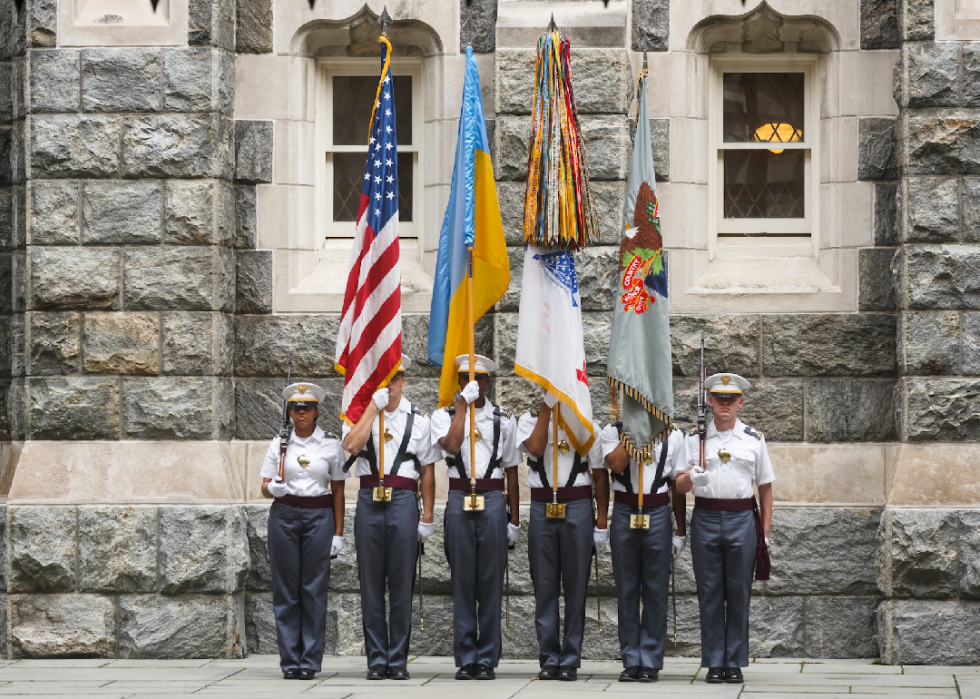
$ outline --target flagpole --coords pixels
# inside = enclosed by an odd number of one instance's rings
[[[557,506],[558,474],[559,474],[558,461],[559,438],[558,429],[560,414],[560,402],[556,400],[553,412],[553,476],[552,480],[553,486],[553,503]]]
[[[475,340],[473,270],[473,246],[467,246],[467,254],[468,258],[466,288],[467,319],[469,351],[469,382],[473,382],[475,378]],[[469,404],[469,434],[471,495],[470,500],[472,510],[477,508],[477,499],[476,488],[477,484],[475,456],[475,413],[476,407],[475,402]]]

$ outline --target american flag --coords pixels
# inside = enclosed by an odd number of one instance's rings
[[[346,376],[340,417],[352,425],[357,422],[374,393],[388,381],[400,364],[402,347],[401,335],[397,157],[394,94],[390,71],[391,44],[383,37],[385,56],[371,124],[366,165],[355,233],[355,238],[336,348],[336,369]]]

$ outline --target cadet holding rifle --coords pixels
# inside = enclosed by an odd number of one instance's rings
[[[743,423],[736,416],[744,403],[743,394],[750,386],[748,381],[733,373],[717,373],[701,381],[715,416],[702,430],[692,429],[686,441],[686,456],[676,480],[677,491],[682,494],[693,491],[696,502],[691,524],[691,550],[698,591],[701,628],[702,667],[707,668],[706,681],[710,683],[741,683],[743,679],[740,668],[748,666],[748,631],[750,596],[754,569],[756,579],[768,579],[768,535],[771,523],[773,471],[763,434]],[[703,393],[699,397],[699,423],[704,424]],[[753,493],[753,485],[757,486],[761,503],[761,513]]]
[[[268,524],[268,543],[280,663],[285,679],[310,680],[321,670],[331,557],[340,553],[344,545],[344,481],[349,475],[343,471],[344,453],[338,438],[317,426],[318,406],[324,395],[321,387],[308,383],[295,383],[283,390],[285,423],[283,451],[280,436],[272,440],[261,470],[263,495],[276,499],[270,509]],[[289,431],[288,419],[294,428]]]

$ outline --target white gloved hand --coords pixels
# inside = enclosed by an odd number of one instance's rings
[[[461,391],[461,396],[467,404],[471,404],[479,398],[480,391],[478,382],[474,380],[466,384],[466,385]]]
[[[686,546],[687,540],[687,536],[672,535],[672,552],[674,557],[680,556]]]
[[[389,390],[387,387],[378,390],[373,394],[372,399],[379,410],[384,410],[389,402]]]
[[[337,556],[343,551],[344,547],[344,536],[334,536],[332,540],[331,549],[330,554],[332,558]]]
[[[608,540],[609,532],[608,528],[604,529],[600,529],[594,526],[593,533],[593,541],[597,552],[601,550],[602,544]]]
[[[434,532],[434,523],[425,523],[421,521],[418,524],[418,540],[424,543]]]
[[[770,546],[770,541],[769,537],[764,537],[767,548]]]
[[[549,392],[547,392],[543,400],[549,409],[553,408],[557,402],[557,398]]]
[[[280,498],[287,494],[287,487],[285,482],[283,479],[276,477],[268,485],[268,492],[275,498]]]
[[[704,487],[708,485],[710,478],[707,471],[699,466],[696,466],[691,470],[690,475],[691,481],[694,486],[700,487]]]
[[[515,546],[518,540],[521,531],[521,527],[519,524],[515,526],[508,521],[507,528],[507,534],[508,546]]]

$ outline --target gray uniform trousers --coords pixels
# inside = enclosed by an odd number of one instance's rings
[[[670,513],[667,505],[643,510],[650,515],[650,529],[630,529],[630,517],[633,507],[615,502],[610,527],[610,545],[618,602],[619,636],[623,667],[639,666],[662,669],[667,627],[668,591],[672,550]],[[640,607],[642,596],[642,618]]]
[[[496,668],[501,652],[501,604],[507,552],[505,493],[496,491],[483,493],[485,500],[484,512],[467,512],[463,510],[463,501],[468,495],[461,491],[450,491],[444,517],[445,551],[451,570],[454,618],[454,654],[457,668],[474,663]]]
[[[309,669],[320,672],[323,652],[330,568],[330,551],[335,529],[334,509],[304,509],[273,503],[270,509],[268,524],[268,545],[273,593],[273,606],[276,622],[280,664],[283,671],[294,669]]]
[[[535,625],[539,647],[539,666],[580,667],[586,596],[593,544],[593,512],[590,498],[566,501],[566,519],[546,519],[546,502],[532,501],[528,535],[528,553],[535,598]],[[559,634],[559,594],[564,591],[564,639]]]
[[[364,633],[368,667],[406,668],[407,664],[412,618],[412,593],[418,550],[418,510],[416,494],[408,490],[393,488],[391,502],[373,502],[372,488],[360,488],[358,495],[354,524]],[[387,621],[385,610],[385,589],[387,584],[389,599],[389,612]]]
[[[748,663],[748,626],[751,590],[756,550],[756,529],[753,511],[723,512],[695,508],[691,525],[691,550],[698,591],[701,627],[702,667],[746,667]]]

